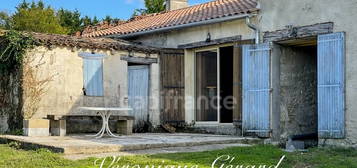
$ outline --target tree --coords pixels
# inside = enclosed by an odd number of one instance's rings
[[[146,13],[148,14],[151,13],[157,13],[161,12],[165,10],[165,0],[145,0]]]
[[[135,9],[132,16],[133,17],[141,15],[144,15],[146,13],[146,9]]]
[[[31,4],[27,3],[25,0],[17,6],[17,10],[13,16],[12,15],[12,19],[13,29],[21,31],[29,31],[45,33],[62,34],[66,34],[69,32],[66,28],[61,26],[60,21],[56,14],[55,10],[49,6],[45,7],[44,3],[41,1],[37,2],[39,3],[32,2]]]
[[[91,20],[91,25],[96,25],[100,22],[96,16],[95,15],[92,21]]]
[[[16,10],[23,9],[28,9],[30,5],[30,4],[25,1],[27,0],[23,0],[23,2],[19,4],[16,8],[18,9]]]
[[[110,24],[116,24],[121,21],[123,21],[121,19],[117,18],[112,18],[112,17],[108,15],[101,21],[106,22]]]
[[[157,13],[161,12],[165,10],[165,0],[145,0],[145,9],[135,9],[134,12],[133,16],[143,15],[146,14]]]
[[[57,18],[58,16],[59,20],[61,26],[66,28],[67,29],[69,34],[73,34],[78,31],[81,31],[82,29],[82,24],[81,15],[79,11],[77,10],[72,11],[61,8],[57,13]]]
[[[93,25],[92,20],[89,16],[84,16],[81,20],[82,24],[82,28],[89,27],[87,26]]]
[[[104,19],[100,20],[95,16],[92,18],[88,16],[82,17],[78,10],[73,11],[61,8],[57,11],[51,7],[46,5],[41,1],[29,3],[24,0],[16,7],[16,11],[14,15],[10,15],[5,12],[0,12],[0,29],[12,29],[20,31],[28,31],[44,33],[63,34],[69,34],[71,35],[79,31],[83,31],[86,27],[92,25],[96,25],[102,21],[106,21],[109,23],[115,23],[121,20],[107,15]]]
[[[112,17],[108,15],[103,19],[103,21],[108,23],[112,23],[113,19],[114,18],[110,18]]]
[[[0,11],[0,29],[10,29],[11,27],[11,16],[7,13],[3,11]]]

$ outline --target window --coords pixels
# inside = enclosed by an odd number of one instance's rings
[[[83,89],[84,95],[89,96],[104,96],[103,79],[103,58],[105,58],[101,55],[95,54],[81,53],[80,56],[83,57],[83,71],[84,85]]]

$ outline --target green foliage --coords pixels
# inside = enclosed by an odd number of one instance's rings
[[[92,19],[91,25],[95,25],[99,23],[100,22],[96,16],[94,16],[93,21]]]
[[[6,134],[11,135],[23,135],[24,133],[23,134],[23,129],[13,129],[15,130],[11,130],[7,132],[6,133]]]
[[[9,145],[9,147],[16,149],[21,149],[21,144],[18,142],[14,141],[12,142],[11,142],[7,145]]]
[[[276,147],[263,145],[257,145],[259,146],[247,147],[236,147],[219,150],[202,152],[186,153],[159,154],[153,155],[122,156],[120,161],[114,163],[114,165],[109,165],[113,159],[111,158],[107,158],[103,167],[127,167],[124,165],[132,165],[128,167],[137,167],[136,164],[143,168],[146,165],[154,165],[155,167],[169,165],[174,165],[183,167],[186,165],[190,168],[194,165],[198,165],[199,168],[210,168],[213,161],[218,157],[224,155],[229,155],[236,158],[232,162],[228,161],[220,161],[214,166],[217,168],[222,166],[223,168],[236,167],[235,165],[246,165],[276,164],[284,154],[286,157],[278,168],[290,168],[294,167],[299,168],[307,167],[312,168],[349,168],[356,167],[357,163],[357,151],[353,149],[332,149],[328,148],[312,149],[308,152],[287,153]],[[6,145],[0,145],[0,167],[3,166],[9,168],[25,167],[29,168],[44,167],[76,167],[81,168],[96,167],[100,167],[99,164],[104,160],[102,159],[91,158],[84,160],[72,161],[61,158],[61,155],[52,153],[47,150],[41,149],[34,151],[17,150]],[[97,166],[93,162],[97,160]]]
[[[0,73],[13,72],[11,71],[15,70],[21,66],[26,50],[32,47],[35,43],[35,41],[30,36],[24,35],[16,31],[11,30],[11,31],[6,32],[4,36],[0,38]]]
[[[30,4],[25,1],[27,0],[23,0],[22,3],[19,4],[16,8],[17,10],[22,9],[28,9],[30,6]]]
[[[138,16],[146,14],[146,9],[135,9],[133,13],[132,17]]]
[[[61,8],[62,9],[58,10],[57,15],[59,19],[59,21],[61,26],[67,28],[68,32],[68,34],[73,34],[78,31],[81,31],[82,29],[82,24],[81,15],[79,11],[78,10],[72,11]]]
[[[10,29],[11,27],[11,16],[7,13],[3,11],[0,11],[0,29]]]
[[[112,16],[107,15],[103,20],[103,22],[112,23],[116,23],[120,21],[121,21],[121,19],[115,18],[110,17]]]
[[[164,6],[165,0],[145,0],[146,13],[157,13],[161,12],[165,10],[165,4]]]
[[[56,15],[55,10],[49,6],[45,7],[42,1],[37,2],[39,3],[32,2],[30,6],[28,3],[24,1],[24,2],[18,5],[16,13],[12,16],[13,24],[13,29],[20,31],[28,31],[44,33],[63,34],[67,34],[68,30],[65,28],[61,26],[60,21]]]
[[[121,19],[119,19],[108,16],[101,20],[95,16],[92,18],[88,16],[81,16],[81,13],[77,10],[73,11],[61,8],[57,11],[50,6],[47,6],[41,1],[29,3],[25,0],[24,0],[16,7],[16,11],[13,15],[9,15],[8,13],[0,11],[0,29],[5,29],[9,30],[12,29],[20,31],[24,31],[44,33],[61,34],[67,34],[71,35],[79,31],[81,31],[88,26],[92,25],[96,25],[102,21],[106,21],[109,23],[117,22]]]
[[[88,27],[86,26],[92,25],[92,20],[89,16],[85,16],[81,19],[83,26],[84,27]]]
[[[112,17],[108,15],[102,20],[108,23],[112,23],[113,22],[113,18],[110,18]]]
[[[157,13],[161,12],[165,10],[165,0],[145,0],[145,9],[135,9],[134,12],[133,16],[143,15],[146,14]]]
[[[31,168],[48,167],[46,168],[53,167],[64,167],[68,168],[73,167],[92,167],[90,163],[86,163],[89,164],[86,166],[82,166],[85,164],[76,163],[75,161],[71,161],[63,159],[60,155],[52,153],[47,150],[43,149],[41,149],[34,151],[17,150],[13,148],[8,145],[1,145],[0,143],[0,167],[9,168]]]

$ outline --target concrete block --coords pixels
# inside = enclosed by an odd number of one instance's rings
[[[65,136],[66,134],[66,120],[51,120],[50,123],[50,131],[52,136]]]
[[[50,125],[49,120],[45,119],[31,119],[29,120],[23,120],[23,126],[24,136],[49,136],[49,131]]]
[[[127,135],[132,135],[133,133],[132,129],[133,130],[134,121],[132,120],[119,120],[117,123],[117,132],[118,134]]]

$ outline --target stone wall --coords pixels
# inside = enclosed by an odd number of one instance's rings
[[[0,77],[0,133],[3,133],[8,132],[12,130],[17,130],[22,128],[22,117],[21,113],[22,107],[22,98],[21,82],[20,77],[18,72],[11,72],[13,73],[1,76]]]
[[[282,47],[282,53],[280,57],[280,94],[281,100],[280,104],[281,118],[281,137],[283,140],[292,135],[296,135],[317,133],[317,67],[317,58],[316,47],[293,48],[291,47]]]
[[[49,47],[39,46],[26,53],[26,56],[33,59],[28,66],[36,67],[36,74],[34,74],[38,80],[51,79],[43,88],[45,91],[39,103],[37,112],[33,115],[32,119],[41,119],[47,117],[47,115],[53,115],[80,114],[86,112],[81,110],[77,107],[87,106],[112,107],[127,107],[128,90],[127,83],[127,74],[128,65],[127,61],[121,59],[121,56],[129,56],[128,52],[124,50],[95,50],[83,48],[76,48],[56,46]],[[17,73],[0,77],[0,134],[11,130],[22,129],[23,112],[23,107],[27,107],[30,102],[22,93],[23,87],[20,81],[27,80],[22,77],[23,73]],[[83,95],[83,63],[82,58],[78,56],[80,52],[92,52],[104,54],[106,55],[103,62],[103,77],[104,97],[91,97]],[[156,98],[159,94],[159,72],[158,63],[150,65],[150,95]],[[159,117],[159,104],[158,99],[150,99],[149,120],[154,126],[160,124]],[[144,57],[157,58],[157,54],[147,54],[140,52],[132,52],[131,55],[135,57]],[[74,124],[70,132],[82,131],[81,127]],[[86,121],[84,118],[83,124],[97,122],[90,119]],[[96,124],[88,124],[93,126],[93,130],[96,130]],[[97,124],[101,127],[101,122]],[[71,127],[70,123],[66,126]]]
[[[32,119],[40,119],[52,115],[65,115],[69,114],[74,115],[88,112],[80,110],[79,107],[127,107],[128,89],[128,82],[127,77],[128,73],[128,62],[120,58],[123,56],[129,56],[128,52],[124,50],[118,50],[114,51],[106,50],[92,50],[84,48],[76,48],[56,46],[49,48],[40,46],[27,53],[29,57],[36,57],[34,64],[39,64],[38,68],[38,79],[44,79],[52,75],[51,81],[46,85],[46,92],[42,97],[38,110]],[[82,52],[93,52],[106,55],[103,60],[103,77],[104,97],[98,97],[84,96],[83,91],[83,58],[78,55]],[[158,63],[150,65],[150,93],[153,97],[159,95],[159,74]],[[159,102],[155,100],[149,103],[152,103],[149,110],[150,120],[153,125],[160,123],[158,116],[159,112]],[[130,56],[137,57],[142,57],[157,58],[157,54],[147,54],[133,51]],[[69,132],[76,132],[76,128],[80,133],[83,129],[79,126],[73,125]],[[93,123],[92,122],[83,120],[83,124]],[[71,128],[71,122],[66,126]],[[94,131],[96,126],[92,124],[88,125],[93,125]]]

